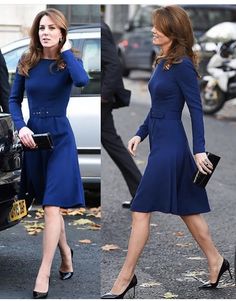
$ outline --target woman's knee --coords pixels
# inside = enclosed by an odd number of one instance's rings
[[[139,212],[132,212],[132,222],[134,223],[138,222],[136,223],[149,223],[150,221],[150,219],[151,213]]]
[[[47,217],[54,216],[60,216],[60,207],[52,206],[44,206],[44,212],[45,216],[49,216]]]

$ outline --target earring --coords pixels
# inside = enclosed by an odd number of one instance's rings
[[[62,43],[62,38],[59,39],[59,44]]]

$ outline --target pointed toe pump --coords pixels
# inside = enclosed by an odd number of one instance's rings
[[[223,259],[223,262],[218,275],[217,280],[215,283],[208,282],[200,286],[199,289],[213,289],[217,288],[218,285],[221,277],[226,271],[228,271],[231,278],[232,280],[232,275],[230,270],[230,266],[229,262],[225,259]]]
[[[109,292],[101,296],[101,299],[123,299],[126,293],[132,288],[134,289],[134,293],[133,298],[135,298],[135,288],[137,284],[137,278],[135,274],[134,273],[133,279],[132,277],[131,281],[128,286],[124,291],[124,292],[118,295],[116,295],[111,292]]]
[[[62,280],[66,280],[70,279],[73,275],[73,272],[63,272],[59,270],[60,278]],[[70,249],[71,251],[71,255],[72,261],[73,263],[73,251],[74,250]]]
[[[33,299],[43,299],[47,298],[48,294],[48,290],[47,292],[41,292],[33,291]],[[49,279],[49,286],[50,284],[50,277]]]
[[[48,294],[48,292],[42,293],[44,292],[41,292],[33,291],[33,299],[43,299],[47,298]]]

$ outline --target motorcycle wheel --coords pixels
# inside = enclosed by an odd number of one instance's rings
[[[211,92],[207,92],[206,89],[207,82],[202,82],[200,85],[200,91],[202,102],[202,106],[204,114],[209,115],[213,114],[217,112],[224,106],[225,100],[225,94],[221,91],[219,87],[217,86],[214,87]]]

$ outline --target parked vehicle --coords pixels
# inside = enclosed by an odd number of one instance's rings
[[[210,60],[207,66],[207,70],[209,75],[204,76],[200,86],[202,102],[203,106],[203,110],[205,114],[213,114],[220,110],[224,106],[225,102],[232,99],[236,97],[236,40],[231,40],[221,46],[219,50]]]
[[[152,11],[161,6],[153,5],[141,5],[137,10],[134,16],[126,26],[126,31],[118,42],[118,52],[120,59],[124,76],[129,76],[131,70],[151,70],[154,58],[159,51],[159,47],[154,47],[152,43],[151,22],[151,17]],[[187,5],[181,5],[187,12],[192,22],[194,33],[197,40],[210,28],[216,24],[225,21],[236,22],[236,5]],[[202,50],[202,63],[200,66],[200,73],[205,74],[205,67],[206,63],[209,59],[209,53],[206,53],[206,59],[205,56],[205,52]],[[210,55],[212,55],[211,51]]]
[[[19,187],[20,177],[20,173],[22,158],[22,150],[20,144],[18,144],[18,140],[10,114],[0,113],[0,231],[16,224],[25,216],[27,215],[27,212],[32,203],[32,199],[27,198],[24,200],[18,200]]]
[[[79,157],[79,161],[83,183],[85,188],[91,190],[99,191],[100,185],[101,154],[100,137],[100,81],[101,73],[100,46],[101,40],[99,23],[94,25],[87,25],[74,28],[69,30],[68,35],[73,47],[77,50],[83,61],[85,69],[89,73],[90,83],[82,89],[77,87],[73,87],[67,111],[67,115],[70,121],[75,136]],[[8,68],[11,84],[14,78],[17,64],[23,52],[27,50],[29,43],[29,38],[25,38],[1,48],[3,54]],[[25,98],[22,104],[24,118],[27,120],[29,115],[27,104],[27,99]]]

